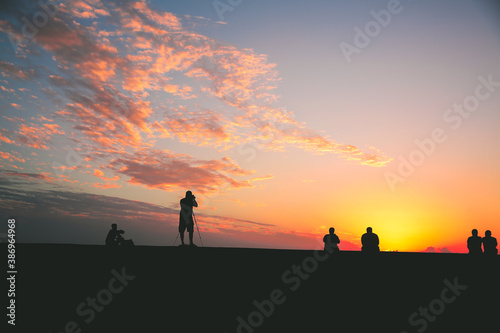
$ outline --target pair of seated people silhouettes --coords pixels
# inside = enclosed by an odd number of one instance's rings
[[[367,233],[363,234],[361,238],[362,247],[361,250],[367,253],[375,253],[379,252],[379,239],[377,234],[373,233],[372,228],[368,226]],[[339,251],[338,245],[340,242],[339,237],[334,233],[335,229],[333,227],[329,229],[329,234],[325,235],[323,241],[325,244],[325,251],[329,252],[333,250],[334,253]]]
[[[472,236],[468,238],[467,242],[467,246],[469,250],[469,254],[476,255],[480,255],[484,253],[484,255],[497,255],[498,253],[497,246],[497,242],[496,238],[491,236],[491,230],[485,230],[485,236],[483,237],[478,236],[478,230],[473,228],[472,232]]]

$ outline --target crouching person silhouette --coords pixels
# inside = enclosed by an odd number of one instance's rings
[[[189,235],[189,240],[190,246],[197,246],[193,242],[194,223],[193,218],[193,207],[199,207],[196,201],[196,197],[193,195],[191,191],[187,191],[185,197],[186,198],[181,199],[180,202],[181,209],[179,219],[179,231],[181,242],[181,246],[185,245],[184,240],[184,233],[187,228]]]
[[[361,250],[364,252],[369,253],[375,253],[379,252],[379,240],[378,235],[372,232],[372,228],[368,226],[367,230],[367,233],[363,234],[361,240],[362,246]]]
[[[338,245],[340,242],[339,238],[335,233],[334,234],[335,230],[333,227],[329,228],[329,234],[326,234],[323,239],[324,245],[324,251],[330,253],[337,253],[340,251],[338,247]]]
[[[106,245],[111,246],[116,246],[121,245],[130,246],[134,245],[133,241],[131,239],[127,240],[124,239],[121,235],[125,233],[125,231],[117,229],[117,225],[118,224],[114,223],[110,226],[112,227],[110,231],[108,233],[105,241]]]

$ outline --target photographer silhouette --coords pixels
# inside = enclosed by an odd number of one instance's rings
[[[193,218],[193,207],[199,207],[196,201],[196,197],[193,195],[191,191],[187,191],[185,197],[186,198],[181,199],[180,202],[181,209],[179,219],[179,232],[181,240],[181,245],[185,245],[184,240],[184,233],[187,228],[189,234],[189,238],[190,246],[197,246],[193,242],[194,223]]]

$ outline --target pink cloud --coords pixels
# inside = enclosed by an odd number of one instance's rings
[[[3,87],[5,86],[0,86],[0,88],[2,91],[9,92],[14,92],[14,89],[10,89]]]
[[[154,74],[175,71],[186,71],[185,76],[207,80],[206,91],[228,104],[241,110],[243,114],[236,119],[241,126],[251,130],[245,135],[251,135],[266,149],[277,150],[293,145],[305,150],[322,153],[329,152],[339,153],[348,159],[375,166],[385,165],[391,160],[375,151],[366,154],[355,146],[339,144],[312,131],[294,120],[292,114],[272,106],[272,102],[278,99],[272,92],[278,81],[278,74],[275,70],[275,64],[268,63],[265,55],[259,55],[250,50],[224,45],[203,36],[183,30],[178,20],[171,14],[159,14],[154,12],[144,2],[131,4],[127,3],[119,9],[122,13],[122,27],[134,36],[137,30],[153,32],[155,35],[141,34],[140,45],[152,45],[147,56],[158,59],[150,69],[141,62],[142,83],[126,84],[127,89],[138,90],[157,87],[149,83]],[[183,120],[170,115],[160,124],[167,130],[162,133],[171,133],[182,138],[182,134],[176,128],[189,126]],[[228,127],[232,121],[219,116],[214,122],[216,128]],[[163,85],[165,91],[175,94],[179,94],[181,86],[168,83]],[[189,133],[198,133],[202,137],[205,126],[200,128],[187,128]],[[229,138],[225,136],[216,136],[215,139],[229,141],[240,136],[236,135]],[[175,43],[162,43],[157,40],[158,33],[166,41],[175,39]]]
[[[152,128],[156,131],[163,137],[176,138],[181,142],[187,142],[198,145],[219,147],[232,140],[231,134],[233,126],[229,125],[224,125],[220,115],[212,111],[207,109],[190,112],[185,106],[178,109],[170,109],[166,111],[165,116],[166,119],[152,124]]]
[[[93,175],[100,178],[105,181],[107,182],[106,185],[108,187],[102,187],[105,185],[99,184],[101,186],[95,186],[96,184],[94,184],[94,188],[95,187],[107,188],[118,187],[118,188],[122,186],[121,185],[113,184],[111,183],[118,180],[121,178],[117,175],[116,175],[113,177],[106,177],[104,176],[104,172],[98,169],[94,169],[94,171]]]
[[[438,252],[443,253],[452,253],[452,251],[447,247],[437,248],[430,246],[429,248],[428,246],[424,252],[429,252],[434,253]]]
[[[84,140],[93,158],[105,164],[113,160],[113,170],[129,177],[129,183],[168,190],[177,189],[183,180],[183,168],[194,174],[191,185],[209,193],[226,184],[232,187],[251,187],[254,180],[241,180],[236,178],[248,175],[248,171],[241,169],[227,160],[198,161],[179,154],[161,155],[158,160],[140,161],[135,159],[145,151],[150,153],[156,139],[161,137],[201,146],[229,149],[244,142],[255,142],[262,150],[278,151],[294,147],[315,153],[336,153],[349,160],[372,166],[383,166],[391,160],[375,149],[366,152],[354,146],[338,143],[295,120],[293,114],[279,105],[279,98],[274,92],[280,80],[275,64],[269,62],[266,55],[226,44],[186,29],[177,15],[152,9],[146,1],[73,1],[70,5],[61,7],[61,12],[42,29],[31,42],[45,52],[50,53],[58,69],[47,77],[50,86],[41,88],[59,107],[52,115],[72,126],[72,133],[67,133],[59,126],[42,119],[42,125],[19,125],[19,143],[35,148],[49,150],[52,135],[66,135],[74,140]],[[24,79],[34,76],[36,66],[27,68],[1,60],[0,68],[7,78]],[[20,34],[5,21],[0,28],[13,34]],[[103,30],[99,16],[106,16],[106,25],[113,27],[108,31]],[[160,102],[171,98],[174,106],[162,106]],[[189,106],[175,105],[178,100],[191,102]],[[88,18],[93,19],[94,24],[88,25]],[[172,172],[171,176],[165,176],[165,170]],[[217,104],[209,109],[203,106]]]
[[[55,178],[48,176],[47,173],[36,174],[34,173],[22,173],[9,171],[9,172],[4,173],[8,176],[17,177],[21,177],[26,179],[30,178],[33,179],[44,180],[50,182],[54,180],[55,180]]]
[[[23,158],[17,157],[10,153],[6,152],[4,152],[0,151],[0,157],[9,161],[13,162],[14,160],[20,162],[25,163],[25,159]]]
[[[46,129],[49,134],[59,134],[64,135],[64,132],[62,131],[60,126],[56,124],[43,124],[43,125]]]
[[[31,79],[36,77],[35,70],[29,68],[25,68],[19,65],[15,64],[2,60],[0,60],[0,70],[3,76],[9,78],[13,78],[18,80],[22,80]],[[2,29],[3,25],[0,23],[0,31],[8,32],[8,29]]]
[[[4,142],[10,144],[14,144],[15,142],[4,136],[1,132],[0,130],[0,142]]]
[[[180,154],[176,154],[166,151],[162,151],[148,149],[132,154],[124,154],[120,157],[112,160],[109,167],[116,172],[124,175],[130,177],[129,183],[162,190],[173,191],[188,187],[193,189],[201,193],[209,193],[219,191],[220,188],[228,186],[233,188],[252,187],[251,182],[247,180],[238,180],[234,178],[236,176],[247,175],[254,172],[239,168],[233,161],[228,158],[224,158],[220,160],[195,160],[191,156]]]
[[[50,123],[51,124],[44,124],[38,125],[34,124],[28,125],[21,123],[19,126],[19,133],[17,139],[20,143],[33,148],[45,150],[49,150],[49,146],[52,136],[56,134],[64,135],[64,133],[59,125]]]
[[[121,188],[122,186],[117,184],[105,183],[94,183],[96,184],[92,184],[91,187],[99,188],[103,189],[116,188]]]
[[[48,150],[47,141],[50,140],[50,136],[46,133],[42,131],[40,127],[35,125],[28,126],[22,123],[19,127],[18,141],[30,147],[38,149]]]
[[[93,0],[89,1],[74,1],[69,7],[71,14],[79,18],[90,18],[94,19],[100,16],[109,16],[110,14],[108,10],[103,7],[101,1],[97,0]],[[88,4],[92,4],[92,6]]]

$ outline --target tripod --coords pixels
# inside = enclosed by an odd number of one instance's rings
[[[200,240],[202,247],[204,247],[201,237],[201,236],[198,225],[196,219],[194,212],[193,211],[193,215],[194,221],[196,225],[198,232]]]

